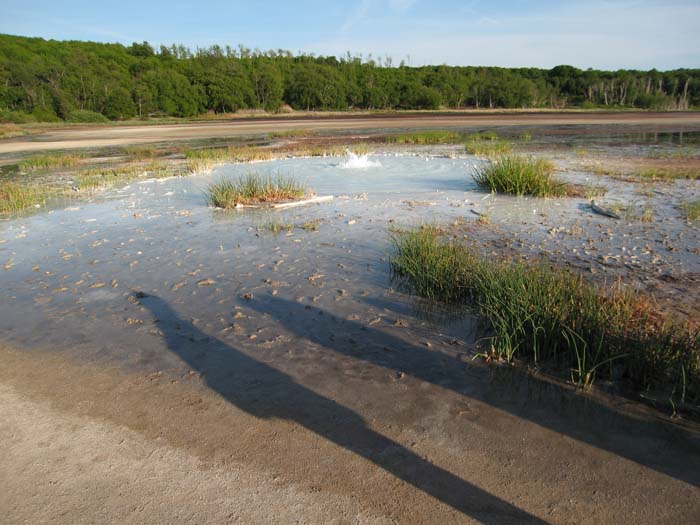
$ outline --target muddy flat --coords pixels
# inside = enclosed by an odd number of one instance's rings
[[[480,161],[459,145],[419,148],[378,147],[363,159],[343,157],[285,158],[254,164],[224,164],[197,176],[134,180],[71,202],[58,202],[0,222],[0,470],[0,508],[6,523],[100,522],[167,523],[693,523],[700,514],[700,431],[695,421],[606,385],[587,391],[539,370],[484,362],[479,356],[486,344],[478,321],[470,312],[420,300],[395,286],[387,260],[390,228],[433,221],[453,226],[455,234],[492,252],[547,258],[601,281],[617,279],[657,294],[660,303],[686,317],[697,318],[700,228],[684,219],[677,203],[700,195],[697,181],[685,179],[648,183],[595,174],[591,166],[634,155],[637,163],[657,162],[679,152],[684,163],[695,162],[698,126],[693,133],[594,138],[534,139],[518,146],[551,157],[568,182],[606,185],[601,205],[626,207],[619,221],[593,213],[586,198],[534,199],[489,194],[477,188],[467,173]],[[216,210],[208,205],[203,191],[210,182],[251,172],[290,174],[333,201],[285,210]],[[157,133],[158,128],[135,128],[134,133]]]
[[[651,112],[587,113],[483,113],[409,114],[337,117],[244,119],[232,121],[194,123],[170,125],[103,127],[85,127],[50,130],[39,134],[0,141],[0,154],[62,149],[89,148],[159,142],[231,137],[297,129],[324,131],[351,130],[355,131],[420,129],[425,128],[463,128],[501,126],[571,126],[576,125],[605,126],[631,125],[636,126],[696,126],[700,124],[700,112],[655,113]]]

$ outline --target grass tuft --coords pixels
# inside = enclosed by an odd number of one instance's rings
[[[429,145],[434,144],[446,144],[459,142],[463,136],[458,132],[446,130],[427,130],[417,132],[388,136],[386,139],[388,143],[399,144]]]
[[[262,224],[258,229],[271,232],[277,234],[281,232],[285,232],[290,233],[294,231],[295,227],[294,223],[282,223],[274,221],[270,221]]]
[[[472,177],[479,186],[492,192],[510,194],[519,196],[528,195],[539,197],[552,197],[568,195],[573,191],[571,187],[553,176],[554,165],[549,160],[513,155],[505,155],[486,162],[472,169]]]
[[[479,134],[471,135],[465,146],[465,149],[468,154],[487,157],[498,155],[509,154],[512,150],[512,145],[507,141],[498,139],[498,135],[493,132],[486,134]]]
[[[210,185],[208,189],[208,200],[211,205],[220,208],[233,208],[239,204],[243,205],[247,204],[280,202],[304,197],[307,193],[306,187],[297,182],[295,178],[284,176],[265,176],[252,173],[235,179],[223,179]]]
[[[695,200],[693,201],[688,201],[684,202],[680,205],[680,209],[687,221],[696,221],[700,220],[700,200]]]
[[[421,296],[451,303],[468,303],[489,325],[491,346],[486,357],[506,360],[523,359],[552,362],[571,370],[571,380],[580,385],[590,385],[596,377],[626,380],[639,390],[656,393],[662,391],[673,402],[689,403],[696,408],[700,402],[700,330],[687,323],[673,321],[656,311],[651,302],[619,286],[605,288],[594,285],[573,274],[541,265],[530,265],[520,262],[493,261],[466,247],[443,239],[437,227],[428,227],[417,230],[392,232],[393,251],[390,261],[395,278]]]

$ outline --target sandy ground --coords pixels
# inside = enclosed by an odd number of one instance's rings
[[[4,486],[0,499],[4,523],[89,523],[104,522],[149,523],[480,523],[692,523],[700,511],[698,437],[679,428],[672,431],[639,415],[627,416],[572,398],[554,401],[546,389],[534,394],[558,409],[544,411],[514,400],[496,408],[490,398],[468,398],[410,377],[401,379],[366,371],[372,380],[348,380],[348,391],[363,385],[373,394],[385,393],[375,406],[353,407],[351,392],[331,392],[321,379],[304,378],[304,387],[281,374],[272,383],[281,387],[285,400],[261,391],[255,408],[226,391],[220,377],[193,372],[175,380],[158,374],[130,374],[117,369],[89,366],[49,353],[34,354],[3,348],[0,375],[0,483]],[[263,387],[270,388],[272,382],[262,378]],[[518,389],[518,397],[533,398]]]
[[[697,126],[700,122],[700,112],[656,113],[551,113],[443,114],[375,116],[360,116],[316,118],[245,119],[234,121],[193,123],[188,124],[111,127],[88,127],[57,129],[38,134],[0,141],[0,155],[4,154],[50,150],[113,146],[144,143],[233,137],[294,129],[306,129],[323,131],[440,128],[456,128],[510,126],[566,126],[579,125],[602,126],[653,126],[657,129],[661,126]]]

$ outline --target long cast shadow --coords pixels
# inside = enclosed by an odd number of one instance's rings
[[[179,318],[166,302],[154,295],[139,299],[154,315],[170,349],[191,367],[199,372],[207,385],[237,407],[256,417],[292,420],[309,430],[354,453],[367,459],[397,477],[470,517],[485,523],[547,523],[542,520],[485,491],[420,457],[400,444],[369,428],[361,416],[351,410],[300,385],[287,375],[204,333],[190,323]]]
[[[516,416],[598,448],[603,449],[647,467],[693,485],[700,486],[700,468],[692,468],[700,464],[700,448],[697,437],[679,428],[670,429],[656,422],[627,416],[586,396],[577,396],[559,387],[515,370],[511,376],[512,384],[505,387],[526,400],[519,403],[512,400],[513,396],[488,393],[483,383],[477,383],[476,389],[465,380],[465,363],[453,357],[412,344],[391,335],[356,322],[337,317],[319,308],[274,296],[256,297],[247,304],[252,309],[270,315],[290,332],[334,352],[392,370],[399,371],[470,397]],[[669,463],[652,447],[639,449],[630,441],[636,437],[653,435],[666,441],[667,451],[677,449],[679,460]],[[550,410],[540,410],[538,406],[528,406],[527,398],[534,392],[535,396],[548,398],[543,400],[544,405],[558,400],[563,406],[561,416]],[[617,430],[629,439],[614,438],[612,430]]]

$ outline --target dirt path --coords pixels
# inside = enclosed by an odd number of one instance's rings
[[[654,126],[655,130],[662,126],[700,126],[700,112],[656,113],[617,113],[550,113],[442,114],[332,117],[314,118],[243,119],[239,120],[166,125],[110,127],[88,127],[56,129],[44,133],[0,141],[0,154],[4,154],[48,150],[99,147],[159,142],[233,137],[294,129],[304,129],[324,131],[337,131],[341,130],[366,131],[385,129],[454,128],[505,126],[562,126],[579,125],[602,126]]]

